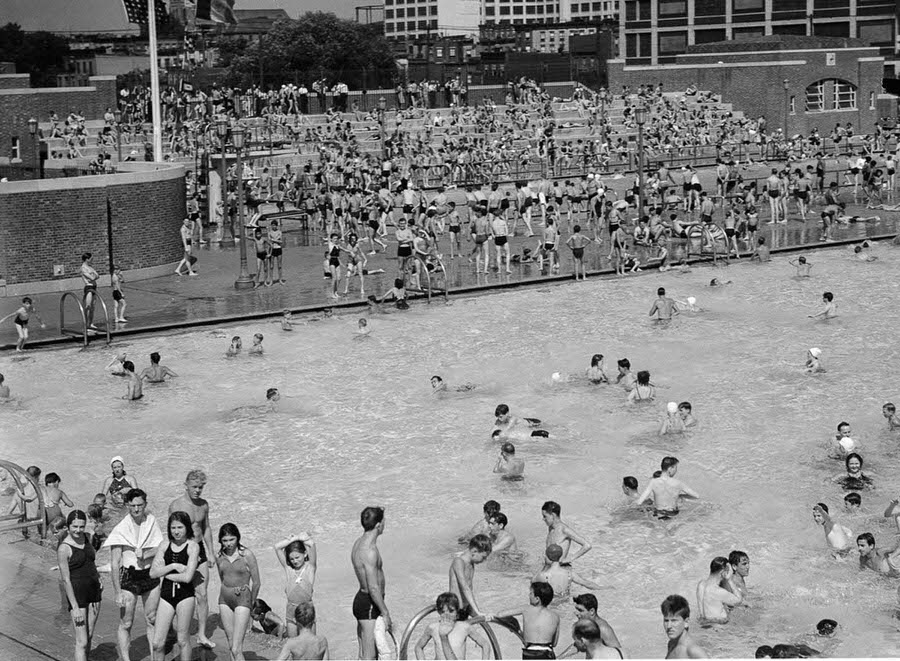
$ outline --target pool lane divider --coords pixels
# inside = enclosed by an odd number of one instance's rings
[[[285,308],[273,310],[218,317],[169,322],[119,330],[111,331],[112,339],[173,331],[177,331],[256,320],[282,317]],[[480,285],[470,285],[448,290],[449,296],[479,294],[528,287],[575,282],[573,274],[567,274]],[[856,244],[866,240],[879,241],[894,239],[896,233],[879,235],[787,246],[769,249],[771,254],[777,254],[827,249]],[[367,308],[368,301],[348,301],[336,303],[320,303],[290,308],[292,314],[303,315],[322,313],[326,310],[339,311],[350,311]],[[57,336],[28,342],[30,348],[50,348],[81,341],[81,337]],[[588,276],[614,280],[614,268],[587,271]],[[713,262],[712,256],[698,256],[684,261],[689,264]],[[15,349],[15,343],[0,345],[0,352]],[[660,274],[656,267],[633,275]],[[409,295],[410,300],[426,299],[426,294]]]

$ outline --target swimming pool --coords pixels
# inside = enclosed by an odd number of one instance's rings
[[[387,530],[381,540],[387,580],[387,601],[398,628],[447,586],[447,571],[457,535],[479,518],[484,500],[498,499],[527,558],[523,566],[488,564],[475,573],[481,607],[494,611],[523,600],[546,538],[539,507],[550,498],[562,504],[563,519],[592,540],[595,548],[577,565],[582,573],[603,585],[599,604],[631,656],[660,656],[666,645],[658,608],[664,596],[677,591],[694,603],[696,582],[707,575],[709,560],[737,548],[750,553],[752,607],[719,632],[700,631],[701,641],[714,656],[749,656],[759,644],[792,642],[826,616],[842,623],[835,656],[891,656],[900,637],[890,617],[897,600],[896,583],[858,570],[855,558],[838,564],[827,555],[821,529],[812,524],[811,505],[820,500],[839,512],[843,492],[828,480],[843,467],[820,448],[840,420],[848,420],[865,444],[865,471],[875,477],[876,490],[862,494],[864,514],[843,521],[855,532],[872,531],[880,546],[893,545],[896,531],[879,515],[900,486],[892,468],[900,454],[880,412],[884,401],[895,400],[896,316],[893,308],[899,251],[881,246],[878,263],[857,264],[844,248],[810,254],[813,278],[797,281],[784,256],[769,263],[590,282],[461,299],[372,318],[369,339],[353,340],[357,316],[312,321],[286,334],[274,322],[231,326],[222,335],[242,335],[246,351],[254,332],[265,333],[266,356],[225,359],[226,340],[206,331],[137,339],[115,346],[144,367],[152,350],[181,376],[164,386],[146,386],[142,403],[123,402],[124,381],[103,373],[110,352],[66,350],[36,353],[28,362],[3,361],[2,370],[22,405],[4,408],[0,457],[62,474],[62,487],[82,507],[102,485],[111,455],[122,455],[161,519],[190,467],[206,469],[213,528],[232,520],[261,560],[262,597],[283,613],[285,593],[271,546],[286,535],[307,528],[318,538],[320,559],[315,598],[320,624],[337,658],[356,657],[355,624],[349,609],[356,587],[348,556],[363,505],[385,505]],[[681,459],[679,476],[704,497],[668,525],[618,516],[621,477],[635,474],[642,486],[668,453]],[[487,438],[495,405],[508,402],[514,414],[537,416],[549,423],[553,438],[515,444],[527,463],[524,483],[501,483],[491,472],[497,449]],[[618,387],[550,383],[551,372],[582,373],[595,352],[604,353],[611,374],[617,358],[628,357],[635,370],[648,369],[661,389],[656,407],[629,406]],[[646,316],[658,285],[677,298],[696,296],[703,312],[684,315],[668,328],[654,327]],[[691,400],[701,427],[688,436],[661,439],[655,435],[666,400]],[[436,399],[430,393],[429,376],[481,384],[472,394]],[[809,320],[824,290],[835,291],[840,317],[826,323]],[[275,414],[257,415],[233,409],[262,402],[270,385],[286,394]],[[827,374],[810,376],[802,372],[805,350],[821,346]],[[567,603],[561,641],[568,643],[573,614]],[[713,275],[735,283],[720,289],[704,287]]]

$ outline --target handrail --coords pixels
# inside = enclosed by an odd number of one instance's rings
[[[64,304],[67,297],[72,297],[78,306],[82,322],[82,326],[83,348],[88,348],[90,337],[87,321],[86,311],[82,302],[74,292],[64,292],[60,299],[59,324],[59,331],[61,335],[70,334],[74,334],[76,331],[70,331],[65,327],[64,308]],[[102,297],[96,291],[92,293],[94,297],[99,302],[103,311],[105,321],[105,325],[104,329],[107,337],[107,344],[111,344],[111,336],[109,320],[108,309]]]
[[[78,306],[81,315],[82,323],[83,347],[87,348],[88,344],[87,321],[85,310],[83,304],[73,292],[64,292],[60,298],[59,317],[59,331],[62,336],[67,332],[64,321],[64,304],[67,297],[72,297]]]
[[[405,629],[401,641],[398,651],[398,658],[404,660],[408,658],[408,645],[412,634],[414,630],[423,619],[437,610],[436,605],[429,605],[414,616]],[[504,658],[500,649],[498,641],[495,634],[489,624],[484,621],[477,622],[485,632],[490,642],[495,660]],[[513,633],[524,643],[524,639],[520,631],[501,620],[496,620],[492,623],[499,625]]]
[[[37,525],[39,531],[42,536],[46,535],[48,528],[45,524],[45,511],[43,493],[35,479],[20,466],[11,462],[0,460],[0,469],[4,469],[13,479],[19,492],[23,490],[22,478],[30,483],[37,497],[37,513],[36,518],[30,520],[27,516],[27,507],[22,503],[23,509],[21,517],[17,517],[15,523],[7,525],[6,520],[0,520],[0,531],[8,531]]]

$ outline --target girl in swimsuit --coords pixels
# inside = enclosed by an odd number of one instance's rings
[[[90,535],[85,532],[87,517],[83,511],[73,510],[67,517],[68,534],[58,547],[57,554],[60,579],[68,601],[75,639],[74,660],[85,661],[90,651],[92,634],[100,611],[102,587],[95,563],[95,551],[91,543]]]
[[[637,372],[637,377],[635,385],[629,394],[628,398],[629,402],[652,402],[655,396],[655,389],[650,382],[650,372],[645,370]]]
[[[221,582],[219,598],[219,613],[231,652],[233,661],[246,661],[243,652],[243,641],[251,621],[251,606],[257,598],[260,586],[258,566],[254,553],[240,544],[241,535],[237,526],[232,523],[225,523],[219,531],[220,550],[216,560]]]
[[[164,658],[165,643],[174,618],[176,625],[176,629],[181,661],[190,661],[192,654],[189,628],[193,616],[195,601],[195,590],[193,581],[199,560],[199,546],[194,539],[193,527],[190,516],[181,510],[170,513],[167,525],[168,539],[160,545],[150,569],[150,577],[161,578],[160,598],[156,614],[157,625],[152,645],[157,658]]]
[[[314,585],[317,566],[317,553],[314,539],[307,533],[303,532],[277,543],[274,548],[279,563],[283,568],[285,576],[285,589],[287,600],[286,618],[287,630],[287,636],[293,637],[298,635],[298,627],[294,617],[295,610],[300,603],[312,603]]]
[[[332,233],[329,238],[327,250],[328,258],[328,267],[332,282],[332,292],[331,297],[335,299],[339,298],[337,291],[338,285],[341,277],[340,270],[341,263],[340,260],[340,254],[342,249],[339,244],[339,235],[336,233]]]
[[[587,376],[590,382],[596,384],[605,383],[609,383],[608,377],[605,373],[603,366],[603,360],[604,358],[602,354],[594,354],[591,359],[591,365],[587,372]]]

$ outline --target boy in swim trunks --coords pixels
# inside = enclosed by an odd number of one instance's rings
[[[46,325],[37,313],[30,296],[22,298],[22,305],[14,312],[0,319],[0,324],[14,317],[14,323],[18,336],[18,340],[16,346],[16,352],[23,352],[29,336],[28,331],[28,325],[31,315],[34,315],[38,320],[42,329],[46,328]]]
[[[900,545],[896,546],[890,550],[876,550],[874,535],[868,532],[858,535],[857,540],[857,546],[859,553],[859,570],[870,569],[880,574],[892,577],[900,577]]]
[[[485,657],[488,653],[489,641],[479,627],[459,618],[460,605],[458,597],[450,591],[438,595],[436,602],[436,607],[440,620],[428,626],[419,640],[415,647],[415,654],[417,659],[425,659],[425,648],[429,642],[434,641],[435,659],[446,659],[451,658],[466,659],[466,643],[470,639],[480,648],[481,656]]]
[[[125,315],[125,310],[127,303],[125,299],[123,290],[124,278],[119,267],[115,265],[112,270],[111,280],[112,288],[112,294],[114,302],[114,313],[115,321],[121,323],[127,322]]]
[[[820,317],[827,320],[836,316],[836,305],[834,302],[834,295],[830,292],[824,292],[822,298],[824,306],[823,310],[818,313],[812,315],[808,315],[809,318],[818,318]]]
[[[586,269],[584,263],[584,254],[585,248],[592,242],[589,238],[581,234],[581,229],[580,225],[576,224],[573,230],[573,234],[567,239],[566,244],[572,251],[574,260],[575,276],[575,280],[578,281],[579,271],[581,272],[581,280],[586,280]]]
[[[654,515],[662,521],[676,516],[679,512],[679,501],[683,497],[698,499],[699,495],[679,480],[675,479],[678,468],[678,459],[674,457],[664,457],[661,463],[661,473],[660,477],[652,479],[641,496],[635,501],[635,505],[639,506],[652,496],[654,504]]]
[[[883,415],[888,421],[890,432],[900,428],[900,419],[896,412],[896,406],[892,403],[889,402],[884,405],[882,411],[883,411]]]
[[[143,397],[142,390],[142,379],[135,374],[135,368],[133,362],[126,360],[123,364],[123,369],[125,370],[128,381],[126,393],[123,399],[131,401],[139,400]]]
[[[520,480],[524,479],[524,475],[525,461],[519,457],[514,456],[516,451],[514,445],[509,442],[505,442],[501,447],[500,455],[492,472],[501,474],[502,478],[506,480]]]
[[[486,534],[479,534],[470,539],[466,550],[458,554],[453,558],[449,571],[449,591],[454,594],[460,599],[461,607],[459,613],[459,619],[464,620],[481,614],[474,593],[474,577],[476,565],[484,562],[490,555],[492,551],[492,542]]]
[[[295,620],[299,629],[298,635],[286,641],[277,659],[281,660],[300,659],[311,659],[315,660],[329,658],[328,642],[325,636],[315,633],[316,614],[314,605],[308,601],[298,605],[295,610]]]
[[[558,642],[560,619],[559,615],[548,608],[552,601],[554,595],[553,588],[545,582],[532,582],[529,588],[529,604],[485,616],[486,621],[494,621],[504,618],[510,618],[521,615],[523,619],[522,630],[524,645],[522,652],[522,659],[556,659],[554,648]]]

